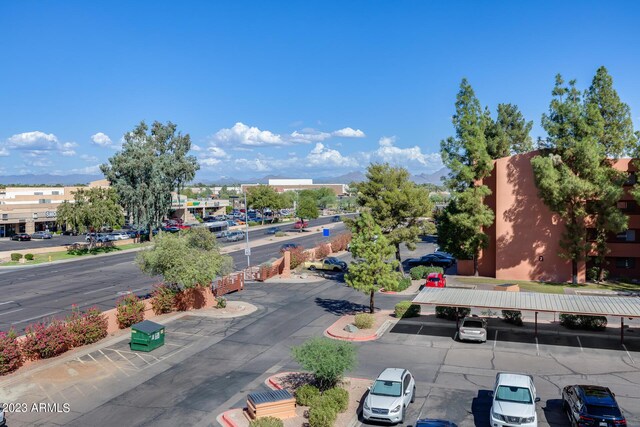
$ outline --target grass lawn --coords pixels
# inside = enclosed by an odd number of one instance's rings
[[[474,277],[457,277],[456,280],[462,283],[469,284],[492,284],[496,285],[503,284],[517,284],[522,291],[533,292],[557,294],[563,294],[565,288],[570,288],[580,290],[600,290],[623,291],[640,291],[640,284],[635,284],[620,282],[609,282],[602,284],[597,284],[591,283],[575,285],[568,283],[553,283],[513,280],[501,280],[492,278]]]
[[[27,261],[23,264],[15,261],[11,261],[0,264],[0,266],[10,266],[31,265],[70,259],[89,256],[93,256],[113,252],[117,252],[123,250],[138,248],[147,244],[145,243],[131,243],[123,245],[108,247],[96,248],[93,252],[76,254],[71,254],[66,251],[56,251],[39,254],[34,254],[34,259],[31,261]]]

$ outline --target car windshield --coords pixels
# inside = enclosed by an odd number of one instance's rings
[[[496,393],[496,400],[501,401],[519,403],[530,404],[532,403],[532,399],[530,391],[528,388],[521,387],[505,386],[499,386]]]
[[[621,413],[618,407],[607,406],[595,405],[587,405],[587,414],[595,416],[604,416],[621,417]]]
[[[483,326],[482,321],[476,320],[467,320],[463,322],[463,327],[470,328],[482,328]]]
[[[371,394],[375,395],[397,397],[401,396],[402,385],[401,382],[393,381],[387,381],[377,380],[371,389]]]
[[[339,260],[335,258],[327,258],[326,261],[327,263],[334,264],[338,264],[339,262]]]

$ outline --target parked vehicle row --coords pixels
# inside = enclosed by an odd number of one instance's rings
[[[429,254],[425,255],[419,258],[411,258],[406,260],[405,262],[408,267],[411,268],[418,266],[432,266],[441,267],[446,269],[454,265],[456,261],[454,257],[444,252],[436,252]]]

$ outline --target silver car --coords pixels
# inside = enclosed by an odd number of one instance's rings
[[[472,341],[487,342],[487,323],[486,319],[474,316],[469,317],[465,317],[461,322],[458,331],[458,336],[461,341]]]
[[[414,401],[415,397],[415,380],[408,370],[400,368],[386,368],[378,377],[374,383],[370,388],[368,393],[363,402],[363,418],[366,420],[386,422],[395,424],[404,422],[406,409],[408,405]]]
[[[245,233],[241,231],[232,231],[228,233],[227,233],[225,237],[224,238],[225,241],[230,242],[240,241],[244,240],[245,236]]]

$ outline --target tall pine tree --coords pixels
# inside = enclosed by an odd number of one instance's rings
[[[489,111],[485,109],[485,117],[487,121],[486,129],[485,133],[488,153],[494,159],[527,152],[532,151],[533,147],[532,139],[530,133],[533,125],[532,121],[527,122],[516,105],[510,104],[499,104],[497,117],[495,121],[492,120]]]

